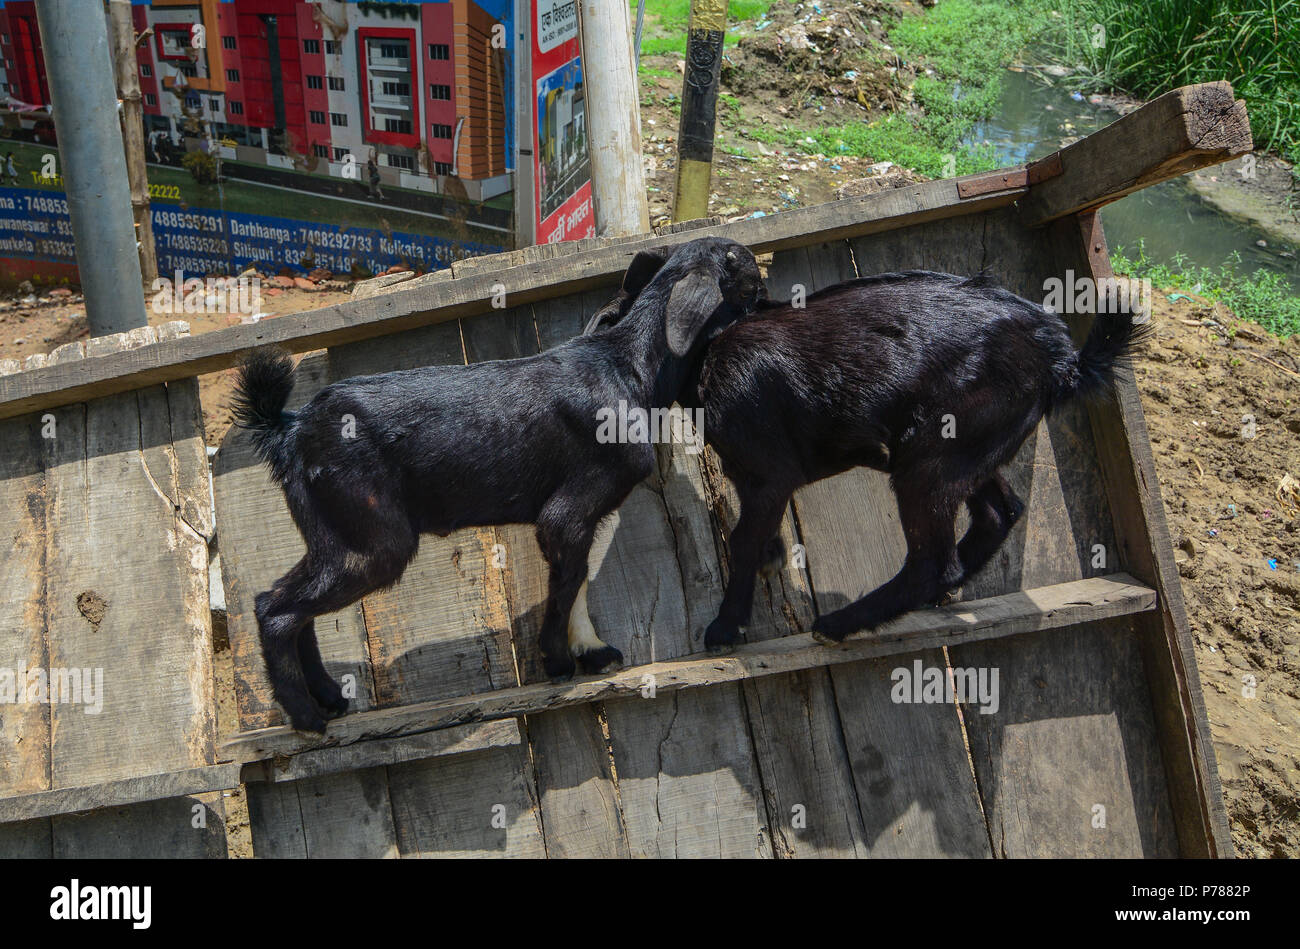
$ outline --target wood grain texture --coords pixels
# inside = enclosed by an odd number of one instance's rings
[[[47,672],[51,697],[69,687],[73,693],[42,705],[24,705],[3,716],[14,741],[0,756],[5,773],[3,796],[22,790],[57,795],[70,788],[207,765],[214,761],[215,733],[207,579],[207,536],[211,527],[196,380],[184,380],[13,420],[5,426],[5,491],[19,492],[6,507],[6,528],[24,531],[0,578],[17,637],[6,636],[4,664]],[[212,798],[177,797],[119,811],[27,824],[27,841],[49,841],[49,854],[91,856],[224,855],[222,814],[205,810]],[[51,366],[83,361],[85,349],[106,354],[151,343],[156,331],[145,329],[61,347],[44,361]]]
[[[1062,173],[1031,187],[1021,204],[1025,225],[1036,227],[1081,210],[1094,209],[1147,186],[1250,152],[1254,148],[1245,103],[1236,99],[1228,82],[1212,82],[1176,88],[1059,151]]]
[[[1168,781],[1181,852],[1189,856],[1230,856],[1232,845],[1186,612],[1140,399],[1132,375],[1126,372],[1117,377],[1108,398],[1087,406],[1117,536],[1118,562],[1152,585],[1160,593],[1160,614],[1136,620]],[[1060,267],[1072,266],[1100,281],[1113,276],[1100,216],[1092,212],[1054,227],[1052,236]],[[1091,322],[1084,320],[1078,332],[1086,332]]]

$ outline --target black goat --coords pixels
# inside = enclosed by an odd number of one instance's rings
[[[687,393],[679,400],[684,408],[704,407],[704,439],[715,449],[740,498],[740,516],[730,537],[731,571],[719,614],[706,631],[706,645],[715,652],[729,649],[751,612],[756,571],[784,558],[777,531],[791,495],[799,487],[861,465],[890,473],[908,552],[899,574],[861,599],[816,619],[812,634],[827,645],[943,597],[988,563],[1024,508],[999,472],[1046,413],[1067,399],[1101,391],[1119,359],[1147,330],[1131,313],[1099,316],[1081,350],[1076,351],[1063,318],[996,285],[983,275],[971,278],[916,270],[853,280],[810,295],[804,308],[766,302],[711,341],[694,375],[695,404]],[[615,324],[628,304],[620,296],[587,325],[590,334]],[[967,534],[955,543],[955,519],[963,502],[971,515]],[[641,286],[654,261],[646,259],[636,273]]]
[[[644,410],[670,407],[685,385],[705,340],[754,305],[764,289],[754,257],[741,244],[708,237],[681,246],[638,287],[638,295],[621,308],[619,326],[597,337],[581,336],[538,355],[507,361],[432,367],[352,378],[326,387],[298,412],[284,411],[292,386],[293,363],[281,350],[256,351],[242,368],[234,406],[240,425],[251,430],[257,451],[280,486],[308,549],[303,559],[255,600],[262,649],[274,695],[297,730],[323,732],[325,716],[344,713],[348,703],[322,665],[313,620],[397,581],[416,552],[420,533],[445,534],[462,527],[531,522],[551,572],[540,642],[546,673],[558,681],[572,676],[578,658],[586,671],[600,671],[623,662],[620,652],[595,638],[584,603],[588,552],[596,527],[653,468],[651,444],[602,444],[597,439],[598,415],[621,403]]]

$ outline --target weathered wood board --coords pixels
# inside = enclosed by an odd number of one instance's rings
[[[0,569],[5,614],[0,624],[0,665],[12,670],[24,665],[48,678],[47,701],[5,707],[0,764],[0,792],[35,791],[79,786],[213,763],[215,735],[206,541],[212,530],[197,383],[194,379],[132,391],[8,421],[4,430],[2,531],[15,550]],[[58,816],[0,828],[0,839],[17,841],[15,851],[34,856],[225,856],[224,817],[219,795],[204,794],[157,801],[80,816]],[[155,330],[145,330],[61,347],[47,361],[61,365],[154,342]],[[181,331],[173,324],[162,332],[173,337]]]

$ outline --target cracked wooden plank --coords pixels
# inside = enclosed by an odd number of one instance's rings
[[[745,680],[743,690],[769,817],[773,850],[781,857],[864,857],[868,850],[829,672],[825,669],[811,669],[780,676]],[[752,617],[744,632],[746,642],[763,642],[809,629],[815,615],[807,573],[791,555],[802,541],[790,511],[782,519],[781,533],[787,554],[786,563],[775,577],[758,579]],[[807,295],[825,286],[857,276],[847,243],[841,242],[777,252],[767,271],[767,286],[771,299],[789,300],[797,290]],[[725,541],[738,516],[738,501],[733,487],[722,474],[715,454],[708,452],[706,467],[711,505],[720,530],[719,546],[725,550]]]
[[[37,567],[38,598],[21,598],[22,573],[7,577],[24,615],[16,627],[30,632],[21,662],[49,673],[48,683],[77,693],[45,705],[38,716],[14,715],[12,725],[22,728],[23,761],[45,750],[40,776],[28,771],[3,789],[58,794],[68,787],[131,779],[149,772],[208,765],[214,760],[215,730],[208,609],[206,538],[190,529],[187,516],[210,522],[206,494],[193,498],[187,488],[206,476],[195,379],[118,395],[12,421],[5,437],[9,465],[26,465],[27,476],[12,479],[28,496],[12,510],[26,514],[32,531],[13,566],[22,571]],[[225,853],[220,798],[203,795],[155,801],[115,813],[33,820],[5,829],[27,841],[16,851],[45,856],[210,856]],[[108,354],[151,344],[155,331],[144,329],[60,347],[43,364],[61,366],[83,361],[89,353]],[[194,807],[207,807],[206,827],[193,827]],[[131,754],[123,754],[122,741],[130,737]],[[172,407],[183,411],[174,425]]]
[[[615,697],[641,698],[646,675],[652,675],[659,693],[714,685],[978,641],[1010,637],[1152,610],[1156,604],[1155,592],[1124,574],[1115,574],[907,614],[875,632],[854,634],[839,646],[827,649],[806,633],[740,645],[730,655],[714,656],[698,653],[626,668],[603,676],[588,676],[565,683],[537,683],[490,693],[439,700],[348,715],[333,721],[323,742],[305,740],[284,725],[238,735],[223,745],[223,754],[239,760],[259,760],[319,747],[342,745],[539,712]]]
[[[1212,82],[1176,88],[1059,151],[1062,173],[1033,185],[1021,202],[1023,222],[1032,228],[1086,209],[1095,209],[1141,188],[1251,152],[1253,145],[1245,103],[1235,99],[1229,82]]]

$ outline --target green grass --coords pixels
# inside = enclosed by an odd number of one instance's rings
[[[877,161],[891,161],[933,177],[948,177],[996,168],[993,149],[962,144],[978,121],[995,113],[1001,93],[1001,74],[1006,64],[1044,31],[1044,12],[1031,5],[980,0],[948,0],[922,14],[902,18],[890,28],[887,40],[901,58],[920,67],[912,92],[925,114],[916,117],[893,114],[874,122],[819,129],[794,141],[805,151],[868,157]]]
[[[1082,86],[1112,88],[1147,99],[1184,84],[1227,79],[1247,104],[1256,145],[1300,162],[1300,0],[1149,0],[1140,4],[1118,0],[1034,0],[1034,6],[1060,11],[1048,36],[1054,57],[1063,63],[1083,67]],[[1097,25],[1104,27],[1104,37],[1094,32]]]
[[[1111,257],[1112,267],[1117,273],[1148,280],[1158,288],[1186,291],[1222,303],[1239,318],[1253,322],[1280,337],[1287,337],[1300,333],[1300,301],[1284,278],[1275,272],[1259,269],[1249,275],[1240,271],[1240,257],[1234,253],[1219,269],[1190,266],[1182,255],[1176,255],[1168,265],[1148,258],[1140,240],[1134,257],[1127,256],[1123,247],[1118,247]]]

